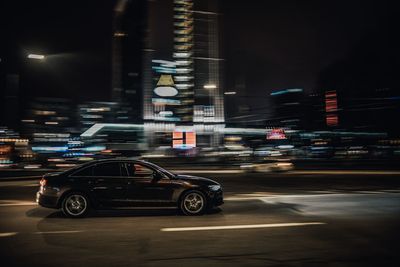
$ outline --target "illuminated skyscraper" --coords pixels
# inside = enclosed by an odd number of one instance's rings
[[[193,25],[194,21],[193,16],[193,0],[174,0],[174,50],[173,57],[176,63],[176,74],[175,76],[176,86],[179,91],[179,95],[181,100],[181,107],[177,110],[181,118],[181,122],[186,123],[193,123],[194,89],[193,58]]]
[[[218,22],[220,15],[217,11],[217,1],[205,0],[184,0],[162,1],[149,1],[146,46],[144,53],[143,79],[144,120],[148,122],[161,121],[157,111],[164,109],[160,107],[162,101],[165,105],[176,105],[173,116],[177,118],[175,121],[177,125],[183,125],[224,123],[223,88],[221,69],[223,59],[219,58],[219,27]],[[172,80],[171,86],[177,90],[177,94],[174,99],[160,100],[160,96],[154,91],[158,86],[160,74],[166,71],[170,73]],[[164,34],[167,30],[171,31],[171,35]],[[169,26],[167,21],[171,21],[173,25]],[[164,38],[159,38],[162,33]],[[167,11],[170,7],[172,12]],[[167,17],[173,15],[172,19]],[[171,120],[166,118],[166,122]]]
[[[225,119],[224,113],[223,94],[223,87],[224,89],[222,70],[223,60],[220,56],[220,31],[219,20],[221,15],[218,11],[218,1],[210,0],[189,1],[194,2],[193,11],[193,48],[194,88],[195,104],[194,109],[200,112],[199,114],[194,114],[194,123],[224,123]],[[200,115],[203,109],[203,116]]]
[[[181,95],[182,103],[182,122],[207,123],[224,123],[224,112],[222,92],[223,82],[222,84],[221,65],[222,60],[219,55],[219,13],[217,13],[217,7],[218,1],[202,0],[174,0],[174,56],[177,66],[176,83]]]
[[[188,131],[194,131],[199,138],[199,144],[210,145],[214,146],[219,143],[220,135],[213,130],[224,127],[224,117],[222,71],[221,67],[223,60],[219,56],[219,27],[218,22],[220,15],[217,11],[217,1],[213,0],[153,0],[147,2],[146,30],[143,54],[142,80],[143,96],[143,116],[146,134],[150,146],[155,146],[160,143],[154,140],[172,139],[172,132],[178,128],[184,128]],[[160,134],[163,138],[157,138]]]

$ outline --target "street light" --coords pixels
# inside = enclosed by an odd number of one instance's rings
[[[45,59],[45,55],[39,54],[28,54],[27,58],[28,57],[30,59],[43,60]]]
[[[237,93],[234,91],[228,91],[223,94],[227,95],[234,95]]]

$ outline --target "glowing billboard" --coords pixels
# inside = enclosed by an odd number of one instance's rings
[[[267,132],[267,139],[270,140],[279,140],[286,139],[286,136],[283,129],[281,128],[276,128],[278,129],[273,129]]]
[[[188,149],[196,147],[196,133],[193,131],[187,131],[175,130],[173,133],[172,144],[173,148],[180,149]]]

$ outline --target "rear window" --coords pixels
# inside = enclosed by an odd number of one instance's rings
[[[99,164],[94,167],[93,175],[96,176],[121,176],[120,165],[120,163],[118,162],[114,162],[110,163],[107,163]]]
[[[77,171],[72,175],[74,176],[92,176],[93,174],[93,167],[88,167]]]

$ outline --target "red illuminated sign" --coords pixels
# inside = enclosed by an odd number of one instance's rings
[[[326,120],[326,124],[329,126],[337,126],[338,124],[338,117],[337,112],[336,114],[338,108],[337,103],[337,95],[336,91],[326,91],[325,94],[325,102]]]
[[[273,129],[268,133],[267,134],[267,139],[270,140],[279,140],[286,139],[286,136],[283,129],[279,128],[280,129]]]

